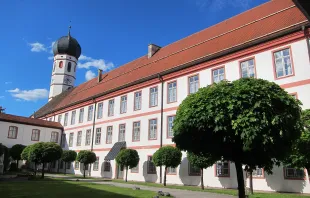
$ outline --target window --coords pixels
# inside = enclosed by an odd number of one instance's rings
[[[49,141],[57,143],[58,141],[58,137],[59,133],[57,132],[52,132],[51,135],[51,140]]]
[[[62,68],[63,66],[63,61],[60,61],[59,64],[59,68]]]
[[[68,113],[65,113],[64,122],[64,126],[67,126],[68,120]]]
[[[72,147],[73,145],[73,143],[74,133],[70,133],[69,138],[69,147]]]
[[[78,131],[77,137],[77,141],[76,146],[81,146],[82,136],[82,131]]]
[[[113,127],[112,126],[108,126],[107,128],[106,143],[108,144],[112,143],[112,135]]]
[[[199,77],[200,76],[197,75],[189,77],[189,94],[191,94],[197,92],[199,88]]]
[[[153,107],[158,105],[158,87],[152,87],[154,88],[150,88],[150,107]]]
[[[126,128],[125,124],[120,124],[119,127],[119,142],[125,141],[125,132]]]
[[[229,162],[225,161],[226,162],[220,162],[222,161],[216,163],[216,176],[219,177],[229,177],[230,175],[230,170],[229,172],[230,167],[229,166]]]
[[[71,169],[71,163],[66,163],[66,169]]]
[[[138,173],[139,171],[139,164],[135,167],[131,168],[131,173]]]
[[[149,120],[149,139],[152,140],[157,139],[157,119],[153,119]]]
[[[62,134],[62,141],[61,139],[62,143],[62,148],[64,148],[66,144],[66,135],[64,134]]]
[[[12,139],[16,139],[17,137],[18,131],[18,127],[14,126],[10,126],[9,129],[8,134],[8,138]]]
[[[61,123],[62,117],[62,115],[58,115],[58,122]]]
[[[75,169],[77,169],[78,171],[80,163],[77,161],[75,161]]]
[[[134,122],[133,125],[133,141],[140,141],[140,121],[138,122]]]
[[[223,66],[222,68],[220,68],[212,70],[212,75],[213,83],[218,83],[223,80],[224,80],[225,76],[225,70]]]
[[[79,123],[83,123],[84,113],[84,108],[82,108],[80,109],[79,118]]]
[[[108,105],[109,103],[108,108],[108,116],[113,116],[114,114],[114,99],[110,100],[109,99]]]
[[[32,132],[31,140],[34,141],[39,141],[40,137],[40,130],[36,129],[33,129]]]
[[[250,60],[243,61],[240,63],[241,75],[242,78],[253,77],[255,77],[255,70],[254,59],[248,59]]]
[[[288,47],[287,49],[281,50],[273,53],[274,57],[275,68],[276,72],[276,78],[279,78],[287,76],[293,75],[293,69],[290,54],[290,50]]]
[[[140,110],[141,109],[142,97],[142,93],[140,90],[138,93],[137,91],[134,95],[134,110]]]
[[[48,121],[52,121],[52,117],[50,117]]]
[[[111,166],[110,162],[105,161],[103,165],[104,165],[104,172],[110,172]]]
[[[176,81],[174,82],[168,83],[168,103],[176,102],[177,100],[177,83]]]
[[[168,167],[167,168],[167,174],[176,174],[176,168]]]
[[[167,134],[167,138],[172,138],[173,136],[173,123],[175,119],[175,116],[168,116],[168,125]]]
[[[147,161],[147,174],[156,174],[156,168],[153,162],[152,161],[152,156],[148,156]]]
[[[120,109],[120,113],[126,113],[127,111],[127,96],[122,96],[121,99]]]
[[[91,131],[89,128],[86,132],[86,136],[85,143],[86,147],[88,145],[90,145],[91,137]]]
[[[93,112],[93,105],[92,105],[88,107],[88,119],[86,120],[91,121],[92,120]]]
[[[63,169],[64,165],[64,163],[61,159],[60,164],[60,169]]]
[[[98,110],[97,115],[97,119],[101,119],[103,115],[103,103],[102,102],[98,104]]]
[[[264,172],[262,168],[255,168],[257,169],[253,170],[252,175],[254,177],[264,177]]]
[[[71,72],[71,62],[68,62],[68,64],[67,71],[70,72]]]
[[[190,162],[188,162],[189,174],[189,176],[200,176],[201,174],[201,169],[190,164]]]
[[[284,174],[285,179],[301,179],[301,180],[305,178],[305,174],[304,170],[300,169],[297,169],[289,167],[285,167],[284,170],[284,172],[285,176]]]
[[[75,124],[75,120],[76,112],[75,109],[73,112],[72,110],[71,119],[71,125],[74,125]]]
[[[96,133],[95,144],[97,145],[101,143],[101,128],[96,128]]]
[[[74,65],[74,72],[76,72],[76,65]]]
[[[96,160],[93,165],[93,169],[94,171],[98,171],[99,167],[99,157],[96,157]]]

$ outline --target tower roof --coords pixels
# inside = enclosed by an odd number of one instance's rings
[[[70,35],[70,33],[71,25],[69,28],[69,31],[67,36],[63,36],[56,41],[53,46],[53,50],[54,56],[58,54],[67,54],[73,56],[78,59],[80,57],[81,53],[81,48],[77,40]]]

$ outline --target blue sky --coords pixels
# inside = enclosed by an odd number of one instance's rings
[[[148,0],[95,0],[89,1],[83,0],[68,0],[64,1],[56,0],[3,0],[0,7],[0,21],[1,29],[0,34],[1,42],[0,55],[1,59],[0,64],[1,71],[0,84],[0,105],[7,109],[5,113],[28,116],[45,104],[47,100],[52,69],[51,44],[60,37],[67,34],[70,20],[72,26],[71,35],[78,40],[82,48],[82,57],[79,63],[75,85],[79,85],[96,74],[98,67],[107,71],[146,54],[148,43],[154,43],[162,47],[222,21],[260,4],[267,2],[269,0],[158,0],[154,1]]]

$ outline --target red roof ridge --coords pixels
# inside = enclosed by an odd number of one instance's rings
[[[250,22],[246,24],[240,26],[231,30],[225,32],[216,36],[210,38],[203,41],[190,46],[164,56],[152,61],[134,68],[125,72],[122,73],[112,78],[105,80],[103,80],[99,83],[97,83],[93,85],[83,89],[77,92],[70,95],[69,97],[77,94],[89,89],[97,86],[101,84],[102,83],[110,81],[115,79],[119,77],[132,72],[136,70],[156,62],[166,58],[187,50],[207,42],[212,40],[230,33],[235,31],[252,24],[265,19],[272,16],[297,6],[293,5],[286,8],[280,10],[268,15]],[[145,55],[141,57],[125,64],[121,66],[122,68],[123,67],[130,63],[146,56],[147,55]],[[169,45],[173,44],[180,41],[181,40],[169,44]],[[90,81],[97,80],[96,78]],[[83,83],[79,85],[78,86],[85,84]],[[258,6],[254,8],[261,7],[259,6]],[[162,48],[164,48],[168,46],[168,45],[164,47]],[[116,68],[116,69],[120,68],[120,67]],[[108,76],[108,73],[104,73],[107,74]],[[266,2],[269,3],[271,2]],[[220,24],[223,22],[219,23]]]

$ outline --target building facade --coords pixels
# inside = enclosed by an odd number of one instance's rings
[[[153,182],[161,182],[163,173],[158,167],[154,167],[152,160],[153,153],[162,146],[175,144],[172,141],[173,133],[172,129],[174,117],[178,107],[188,95],[194,93],[200,88],[224,80],[232,81],[245,77],[261,78],[278,84],[290,94],[303,103],[302,108],[306,109],[310,108],[310,99],[309,22],[305,13],[300,11],[300,5],[290,0],[274,0],[174,43],[162,48],[152,44],[148,46],[148,54],[123,66],[104,74],[99,73],[97,78],[65,91],[53,97],[50,102],[36,112],[33,116],[43,119],[56,121],[64,125],[64,131],[62,144],[63,148],[77,151],[84,150],[93,150],[97,156],[97,160],[88,170],[89,174],[96,177],[113,178],[123,178],[123,171],[115,164],[115,156],[120,149],[125,147],[138,150],[140,159],[139,165],[128,172],[128,180]],[[310,193],[309,177],[306,172],[287,167],[274,167],[273,175],[266,175],[263,169],[257,169],[253,174],[254,190],[297,192]],[[237,188],[236,170],[233,163],[227,162],[218,162],[213,166],[204,170],[204,185],[210,187]],[[174,169],[168,168],[167,183],[171,184],[200,185],[200,171],[189,164],[184,152],[180,166]],[[82,166],[78,163],[73,163],[74,168],[71,172],[77,174],[82,174]],[[67,66],[56,63],[56,67],[62,67],[65,72]],[[54,51],[55,57],[62,54]]]

